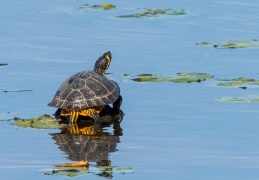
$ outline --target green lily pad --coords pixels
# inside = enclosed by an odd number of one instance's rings
[[[160,74],[154,74],[156,75],[148,74],[142,74],[136,75],[136,77],[132,79],[133,81],[142,82],[169,82],[180,83],[184,83],[199,82],[204,81],[208,79],[212,79],[213,77],[212,75],[205,73],[198,73],[187,72],[183,73],[179,73],[175,76],[169,77],[164,77]]]
[[[251,85],[259,85],[259,80],[257,80],[249,78],[239,77],[241,78],[229,79],[218,79],[219,84],[218,82],[217,86],[230,86],[228,87],[235,86],[239,86],[239,87],[243,86],[243,87]]]
[[[187,13],[183,10],[177,11],[167,8],[169,9],[146,9],[146,11],[135,14],[127,15],[121,15],[116,17],[123,18],[133,18],[150,17],[154,17],[158,15],[184,15]]]
[[[216,48],[250,48],[259,47],[259,44],[255,38],[254,40],[250,41],[243,41],[239,40],[233,41],[228,41],[224,43],[219,44],[209,43],[211,42],[206,42],[196,43],[196,45],[212,46]]]
[[[248,96],[246,97],[223,97],[217,98],[218,101],[225,102],[242,102],[255,103],[259,103],[259,96]]]
[[[21,119],[16,117],[14,118],[15,120],[14,125],[20,127],[29,127],[39,129],[46,129],[61,128],[67,125],[62,125],[57,123],[57,121],[50,116],[48,115],[43,115],[38,118],[26,119]]]

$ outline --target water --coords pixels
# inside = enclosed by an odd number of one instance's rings
[[[53,170],[54,165],[69,162],[68,155],[59,148],[51,134],[60,132],[60,130],[38,130],[11,126],[13,117],[31,118],[46,114],[53,114],[55,110],[47,106],[60,84],[69,76],[80,70],[93,68],[95,60],[106,51],[111,50],[113,57],[108,76],[119,84],[124,101],[122,107],[126,115],[121,124],[123,134],[116,145],[117,151],[108,153],[113,166],[124,168],[130,167],[132,171],[124,173],[114,168],[113,179],[254,179],[259,179],[258,103],[234,103],[218,102],[216,98],[227,96],[237,97],[257,94],[258,88],[249,88],[245,90],[235,87],[229,88],[216,86],[216,78],[227,78],[248,77],[258,79],[258,48],[240,49],[215,49],[211,47],[194,45],[203,41],[217,43],[221,43],[230,40],[249,40],[258,39],[259,2],[253,1],[176,1],[151,2],[138,1],[124,2],[112,0],[108,3],[116,5],[118,9],[108,10],[100,10],[78,9],[81,4],[102,4],[108,2],[100,1],[93,2],[57,0],[51,2],[26,0],[22,2],[14,1],[1,3],[0,14],[0,45],[1,63],[8,63],[8,66],[0,66],[0,90],[34,90],[26,92],[1,92],[0,114],[1,124],[0,174],[6,179],[32,179],[36,176],[40,179],[62,179],[62,176],[45,175],[44,172]],[[179,72],[202,72],[214,75],[214,79],[199,83],[184,84],[166,83],[135,83],[122,74],[157,73],[169,76]],[[169,8],[188,11],[186,16],[162,16],[155,18],[131,19],[121,19],[114,16],[137,13],[146,8]],[[73,178],[80,179],[86,178],[101,179],[97,174],[102,170],[92,163],[89,168],[90,174],[80,175]],[[107,128],[103,131],[112,133],[112,128]]]

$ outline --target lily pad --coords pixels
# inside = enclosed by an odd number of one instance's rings
[[[146,11],[134,14],[128,15],[121,15],[116,17],[123,18],[133,18],[150,17],[154,17],[158,15],[184,15],[187,13],[184,10],[176,11],[172,9],[168,9],[170,8],[166,9],[146,9]]]
[[[223,97],[217,98],[218,101],[225,102],[242,102],[255,103],[259,103],[259,96],[257,95],[258,96],[254,96],[238,97]]]
[[[26,119],[21,119],[16,117],[13,119],[16,119],[14,123],[15,126],[22,127],[29,127],[39,129],[46,129],[61,128],[68,125],[62,125],[57,123],[57,121],[50,116],[48,115],[43,115],[38,118]]]
[[[187,72],[183,73],[179,73],[175,76],[169,77],[164,77],[160,74],[154,74],[156,75],[148,74],[142,74],[136,75],[136,77],[132,79],[133,81],[142,82],[169,82],[180,83],[184,83],[199,82],[204,81],[208,79],[212,79],[213,77],[212,75],[205,73],[200,73]]]
[[[230,86],[228,87],[235,86],[242,87],[244,89],[247,87],[245,86],[258,85],[259,85],[259,80],[257,80],[249,78],[239,77],[241,78],[229,79],[218,79],[219,83],[218,82],[217,86]]]
[[[255,38],[254,40],[250,41],[244,41],[238,40],[232,41],[228,41],[224,43],[219,44],[209,43],[211,42],[206,42],[196,43],[196,45],[199,45],[212,46],[216,48],[233,48],[231,49],[236,48],[250,48],[259,47],[259,44]]]

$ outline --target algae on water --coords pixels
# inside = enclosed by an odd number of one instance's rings
[[[62,167],[56,168],[50,171],[45,171],[44,174],[47,175],[58,176],[75,177],[81,175],[89,175],[94,174],[98,175],[102,173],[104,173],[108,175],[117,174],[124,174],[133,173],[133,172],[132,168],[129,167],[123,168],[111,166],[98,166],[98,168],[94,168],[88,167],[90,168],[80,167]]]
[[[231,42],[231,40],[224,43],[214,44],[216,43],[206,42],[196,43],[196,45],[211,46],[213,46],[215,48],[233,48],[231,49],[238,48],[254,48],[259,47],[259,44],[255,38],[254,40],[250,41],[233,40]]]
[[[259,103],[259,95],[254,95],[256,96],[252,96],[238,97],[223,97],[217,98],[218,101],[225,102],[242,102],[255,103]]]
[[[150,17],[154,17],[160,15],[184,15],[187,13],[183,10],[177,11],[169,8],[167,9],[147,9],[143,12],[138,13],[129,15],[121,15],[116,17],[123,18],[133,18]]]
[[[48,171],[44,172],[45,175],[60,176],[71,177],[75,177],[81,175],[85,175],[90,174],[89,170],[87,168],[77,167],[72,167],[74,168],[68,167],[65,167],[61,168],[57,168],[50,171]]]
[[[233,86],[237,86],[239,87],[244,86],[259,85],[259,80],[257,80],[249,78],[239,77],[241,78],[227,79],[218,79],[217,87],[218,86],[226,86],[230,87]]]
[[[57,121],[50,116],[48,115],[43,115],[38,118],[26,119],[21,119],[16,117],[14,123],[15,126],[22,127],[29,127],[39,129],[46,129],[61,128],[67,125],[62,125],[57,123]]]

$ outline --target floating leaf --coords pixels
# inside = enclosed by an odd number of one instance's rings
[[[106,9],[112,9],[117,7],[111,4],[104,4],[100,6],[101,8]]]
[[[218,101],[225,102],[243,102],[254,103],[258,103],[259,101],[259,96],[249,96],[245,97],[223,97],[217,98]]]
[[[240,48],[259,47],[259,43],[257,43],[257,40],[247,41],[235,40],[237,41],[228,41],[224,43],[218,44],[209,43],[209,42],[196,43],[196,45],[199,45],[212,46],[216,48]]]
[[[153,17],[159,15],[165,14],[170,15],[184,15],[187,13],[183,10],[179,11],[177,11],[170,9],[146,9],[146,11],[135,14],[129,15],[121,15],[116,17],[123,18],[134,18],[149,17]]]
[[[21,121],[17,121],[13,124],[20,127],[31,127],[31,125],[32,121],[30,120],[23,120]]]
[[[169,77],[164,77],[160,74],[153,75],[151,74],[140,74],[135,76],[137,77],[132,79],[133,81],[142,82],[169,82],[180,83],[184,83],[199,82],[204,81],[207,79],[212,79],[213,77],[212,75],[205,73],[190,73],[187,72],[183,73],[179,73],[175,76]]]
[[[57,167],[88,167],[89,164],[88,161],[80,161],[76,162],[63,164],[59,164],[55,166]]]
[[[16,117],[15,119],[16,119],[14,123],[15,126],[24,127],[29,127],[39,129],[46,129],[61,128],[65,126],[66,125],[57,124],[56,120],[51,117],[52,116],[47,115],[43,115],[38,118],[28,119],[21,119]]]
[[[107,9],[112,9],[116,8],[116,6],[111,4],[106,4],[98,5],[94,5],[90,6],[89,4],[84,4],[79,7],[81,8],[87,8],[100,9],[104,9],[109,10]]]
[[[259,45],[259,44],[255,44],[251,42],[247,41],[229,41],[227,42],[219,45],[223,47],[234,48],[241,48],[254,47],[258,47]]]
[[[149,76],[147,77],[152,76],[154,75],[151,74],[139,74],[136,76]]]
[[[196,43],[196,45],[211,45],[209,46],[213,45],[214,45],[214,44],[207,42],[202,42],[200,43]]]
[[[241,87],[242,86],[245,90],[246,86],[251,85],[259,85],[259,80],[257,80],[249,78],[239,77],[241,78],[229,79],[218,79],[219,83],[218,82],[217,86],[239,86]]]
[[[207,79],[212,79],[214,76],[211,75],[206,73],[193,73],[187,72],[185,73],[178,73],[177,76],[184,77],[190,77],[188,78],[192,77],[196,79],[206,80]]]
[[[121,171],[132,171],[132,168],[128,167],[126,168],[116,168],[116,170]]]
[[[87,169],[88,168],[78,167],[72,167],[74,168],[68,167],[61,167],[63,168],[53,169],[54,170],[44,172],[45,175],[60,176],[73,177],[81,175],[86,175],[90,173]]]
[[[127,77],[131,75],[126,73],[122,76],[124,76]]]

